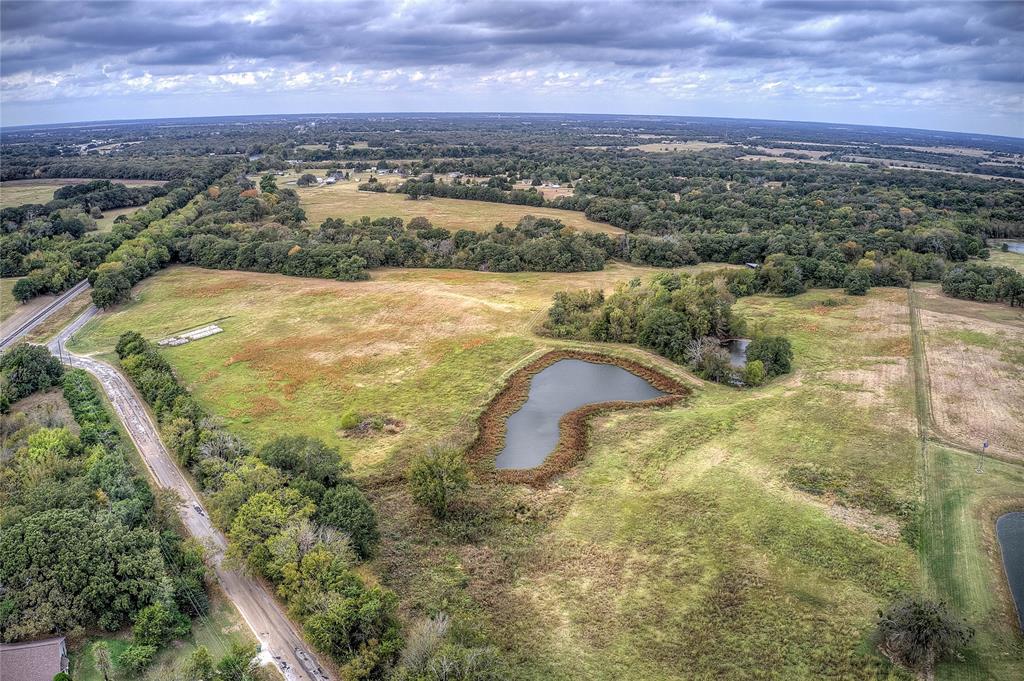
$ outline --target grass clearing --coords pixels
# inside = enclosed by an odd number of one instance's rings
[[[976,628],[976,637],[964,663],[940,668],[939,679],[1018,679],[1024,666],[1024,646],[1003,572],[995,531],[995,521],[1002,512],[1024,509],[1024,467],[988,459],[978,471],[978,457],[941,446],[928,446],[925,479],[925,513],[922,519],[922,563],[926,570],[928,588],[935,596],[946,601]]]
[[[993,265],[1013,268],[1024,275],[1024,254],[1007,251],[1007,252],[1000,251],[997,245],[991,248],[989,262]]]
[[[333,185],[297,189],[308,220],[313,225],[318,225],[330,217],[352,220],[364,216],[375,218],[397,216],[406,221],[419,216],[426,217],[435,225],[449,230],[468,229],[476,231],[489,231],[499,223],[511,228],[525,215],[557,219],[576,230],[613,234],[623,233],[619,229],[607,224],[591,221],[582,212],[565,210],[457,199],[432,198],[413,201],[403,194],[357,191],[360,181],[340,181]]]
[[[967,447],[980,447],[983,441],[990,441],[990,451],[1024,462],[1024,432],[1019,415],[1024,413],[1024,382],[1021,377],[1024,366],[1024,323],[1009,315],[987,318],[969,317],[958,313],[963,308],[1001,315],[1013,310],[1005,305],[958,301],[969,305],[949,306],[945,312],[937,305],[922,308],[921,316],[930,381],[933,426],[940,436]]]
[[[968,663],[940,669],[944,678],[1014,678],[1024,666],[1004,617],[1006,601],[995,589],[1002,568],[990,550],[980,512],[1019,486],[1019,468],[1006,464],[963,493],[958,464],[943,462],[927,498],[921,494],[906,290],[881,288],[836,307],[822,304],[837,291],[814,291],[792,298],[750,297],[737,302],[738,312],[793,340],[796,373],[746,392],[703,382],[642,351],[618,346],[556,342],[532,335],[555,290],[613,285],[657,270],[614,264],[602,272],[571,274],[497,274],[443,270],[376,270],[371,281],[350,283],[173,267],[143,282],[133,303],[98,317],[75,339],[75,350],[109,354],[118,334],[133,327],[151,339],[216,320],[225,333],[162,351],[200,402],[255,445],[284,433],[318,435],[340,448],[364,480],[381,519],[382,545],[369,569],[400,595],[402,616],[408,620],[443,608],[499,644],[521,679],[664,679],[750,676],[752,669],[765,678],[905,678],[874,653],[869,642],[876,611],[901,593],[925,588],[952,593],[960,579],[990,592],[966,613],[980,633]],[[413,506],[399,474],[412,454],[443,438],[467,445],[475,435],[474,418],[511,372],[544,350],[560,346],[619,353],[663,366],[696,386],[695,396],[681,405],[608,414],[591,421],[591,450],[580,465],[546,489],[500,484],[478,485],[458,514],[440,524]],[[407,425],[399,434],[349,440],[339,433],[339,416],[349,409],[398,417]],[[932,321],[938,338],[987,351],[987,331],[977,325],[962,329],[953,316]],[[840,481],[836,490],[816,494],[795,486],[792,473],[808,465]],[[904,537],[913,535],[913,510],[928,501],[920,553]],[[969,504],[971,525],[940,515],[957,499]],[[984,317],[984,306],[974,303],[957,309],[967,319]]]
[[[41,178],[39,179],[16,180],[0,183],[0,208],[15,207],[28,203],[39,204],[44,204],[52,200],[54,192],[61,187],[73,184],[81,184],[93,181],[98,178]],[[133,186],[149,186],[162,185],[163,181],[120,179],[111,179],[112,182]]]
[[[686,151],[691,151],[696,152],[719,148],[727,148],[733,145],[725,143],[719,143],[707,142],[696,140],[690,140],[683,142],[668,142],[668,141],[648,143],[627,147],[626,148],[630,150],[636,150],[649,153],[670,153]]]

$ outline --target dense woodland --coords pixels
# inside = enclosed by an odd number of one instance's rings
[[[3,406],[6,413],[15,401],[55,388],[61,388],[74,420],[66,423],[58,412],[46,411],[31,418],[19,412],[0,415],[0,522],[4,529],[0,539],[0,640],[9,641],[60,633],[77,638],[97,629],[112,632],[132,626],[133,644],[122,653],[121,667],[138,671],[147,665],[160,647],[189,635],[192,617],[205,615],[209,608],[202,546],[180,535],[172,504],[158,502],[131,462],[131,456],[89,376],[81,369],[64,372],[59,362],[40,346],[18,345],[0,359],[3,376]]]
[[[3,132],[6,177],[52,176],[137,177],[168,179],[165,193],[109,234],[90,234],[88,212],[102,194],[65,197],[45,207],[25,206],[4,211],[3,276],[27,276],[18,286],[18,300],[63,290],[88,274],[102,307],[126,300],[132,285],[170,262],[341,279],[361,279],[377,266],[453,267],[498,271],[568,271],[600,268],[610,258],[666,267],[706,262],[755,263],[772,271],[760,281],[763,292],[790,296],[809,287],[846,287],[858,293],[871,286],[905,286],[912,280],[941,281],[949,264],[987,258],[986,238],[1024,236],[1024,186],[960,175],[827,162],[850,154],[936,164],[964,172],[968,158],[945,149],[968,143],[1001,160],[1024,152],[1018,139],[887,129],[849,128],[841,141],[824,125],[705,119],[529,116],[493,119],[463,116],[389,116],[385,117],[276,117],[202,120],[189,125],[149,122]],[[529,220],[483,235],[394,218],[309,224],[292,189],[246,178],[269,170],[305,166],[351,171],[399,169],[410,178],[398,187],[369,183],[366,189],[397,191],[416,201],[444,197],[576,210],[626,231],[623,237],[574,234],[547,220]],[[759,145],[785,149],[829,152],[820,163],[747,162],[740,159]],[[667,143],[688,140],[732,145],[672,153],[646,153],[631,147],[653,140]],[[571,194],[546,200],[542,184],[571,188]],[[1008,301],[1015,296],[985,291],[983,299]],[[966,291],[965,286],[946,286],[950,296]]]

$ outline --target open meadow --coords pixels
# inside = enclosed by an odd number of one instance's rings
[[[61,187],[74,184],[82,184],[90,182],[98,178],[39,178],[41,179],[16,180],[0,183],[0,208],[14,207],[26,204],[44,204],[52,200],[54,192]],[[162,185],[163,181],[123,179],[112,179],[113,182],[130,186],[149,186]]]
[[[533,334],[555,290],[613,285],[657,270],[614,264],[602,272],[570,274],[492,274],[462,271],[376,270],[369,282],[345,283],[174,266],[138,286],[136,300],[93,321],[74,341],[74,350],[109,355],[119,333],[135,328],[151,339],[216,321],[224,333],[162,352],[202,404],[254,445],[280,434],[309,434],[338,446],[367,486],[381,520],[382,546],[370,568],[401,596],[401,614],[410,620],[442,608],[475,625],[506,652],[521,678],[677,678],[680,668],[702,678],[723,678],[754,667],[770,678],[904,678],[874,652],[869,640],[877,610],[901,594],[923,588],[953,603],[980,632],[966,664],[940,668],[942,678],[1016,678],[1024,664],[991,535],[992,504],[1024,506],[1020,467],[995,461],[983,477],[970,476],[958,453],[932,453],[932,467],[923,466],[917,431],[907,291],[878,288],[862,299],[816,290],[793,298],[751,297],[738,301],[737,311],[794,341],[796,372],[756,390],[739,390],[701,381],[666,360],[628,347],[551,341]],[[439,524],[413,505],[400,475],[411,455],[438,441],[472,442],[476,417],[512,371],[551,347],[609,351],[657,367],[697,388],[680,406],[613,413],[592,420],[590,453],[571,473],[543,488],[488,483],[476,485],[465,510]],[[364,438],[345,438],[338,421],[349,409],[398,419],[399,432]],[[955,322],[927,317],[936,334],[958,333]],[[987,588],[984,600],[962,596]]]
[[[427,217],[434,225],[453,231],[464,229],[479,231],[489,231],[499,223],[512,228],[525,215],[556,219],[577,230],[613,234],[619,234],[621,230],[610,225],[589,220],[582,212],[479,201],[431,197],[413,201],[403,194],[358,191],[358,181],[342,181],[332,185],[297,189],[309,223],[318,225],[329,217],[355,219],[365,215],[372,218],[397,216],[406,221],[418,216]]]

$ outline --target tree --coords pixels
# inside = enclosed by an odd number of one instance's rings
[[[846,294],[861,296],[866,294],[870,288],[871,284],[871,279],[870,272],[860,268],[854,268],[849,271],[844,280],[844,286]]]
[[[760,360],[748,361],[743,370],[742,375],[742,379],[745,384],[752,387],[758,386],[764,383],[767,377],[763,362]]]
[[[260,178],[260,192],[267,193],[276,194],[278,190],[275,177],[271,174],[266,174]]]
[[[111,681],[111,677],[113,672],[113,666],[108,643],[105,641],[99,641],[93,645],[92,650],[95,668],[102,676],[105,681]]]
[[[63,373],[63,367],[57,358],[53,357],[45,347],[24,343],[20,343],[0,357],[0,373],[2,373],[2,385],[1,389],[4,398],[12,403],[35,392],[45,390],[59,384]]]
[[[353,485],[343,484],[328,490],[324,495],[317,510],[316,520],[322,524],[332,526],[349,534],[353,548],[362,559],[370,556],[378,540],[377,521],[376,514],[361,491]]]
[[[214,661],[207,647],[203,645],[199,645],[186,661],[183,668],[184,681],[211,681],[214,677]]]
[[[220,681],[256,681],[265,677],[260,668],[257,657],[258,650],[254,647],[233,642],[230,652],[217,663],[214,676]]]
[[[791,369],[793,354],[790,342],[787,338],[779,336],[767,336],[753,339],[747,347],[746,357],[748,362],[759,360],[763,363],[765,372],[768,377],[789,373]]]
[[[950,612],[944,603],[908,598],[894,604],[884,611],[879,611],[879,619],[875,638],[880,651],[896,663],[916,671],[929,672],[934,669],[935,664],[956,654],[970,642],[974,635],[974,630]]]
[[[445,517],[455,499],[469,488],[468,469],[463,456],[459,450],[451,446],[435,446],[414,459],[407,473],[414,500],[418,504],[427,508],[438,518]]]
[[[119,664],[132,672],[136,676],[140,676],[142,671],[150,664],[157,651],[157,647],[150,645],[146,645],[132,644],[123,650],[118,658]]]
[[[341,456],[337,449],[332,448],[321,440],[305,436],[281,436],[271,441],[260,450],[258,456],[265,463],[293,476],[301,476],[327,486],[337,484],[350,469],[348,465],[341,463]]]
[[[305,173],[298,178],[297,183],[296,181],[297,186],[304,187],[317,184],[317,177],[310,173]],[[262,188],[262,181],[261,186]]]
[[[133,640],[137,644],[159,647],[176,638],[182,638],[189,633],[191,626],[188,618],[181,613],[175,608],[162,603],[154,603],[142,609],[136,616],[133,628]]]

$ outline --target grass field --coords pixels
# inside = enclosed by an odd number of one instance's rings
[[[0,208],[15,207],[28,203],[45,204],[53,199],[53,193],[62,186],[86,183],[96,178],[47,178],[43,179],[17,180],[0,183]],[[116,179],[112,182],[133,186],[148,186],[164,184],[160,181]]]
[[[942,296],[934,285],[919,285],[914,288],[922,309],[920,317],[924,333],[931,391],[931,423],[939,435],[965,447],[980,447],[984,440],[990,441],[990,451],[1024,462],[1024,430],[1019,415],[1024,413],[1024,382],[1020,379],[1024,371],[1024,311],[1001,304],[990,304],[955,300]]]
[[[992,247],[990,253],[990,263],[997,266],[1011,267],[1019,272],[1024,273],[1024,254],[1011,252],[1002,252],[996,247]]]
[[[350,181],[328,186],[297,189],[310,224],[318,225],[329,217],[355,219],[365,215],[372,218],[398,216],[407,221],[414,217],[422,216],[428,218],[433,224],[451,230],[466,229],[485,231],[493,229],[499,222],[511,228],[525,215],[558,219],[568,226],[583,231],[617,234],[622,231],[610,225],[589,220],[582,212],[456,199],[434,198],[412,201],[402,194],[357,191],[359,182]]]
[[[5,278],[0,280],[0,321],[5,321],[15,313],[18,303],[13,296],[13,287],[19,278]]]
[[[980,633],[967,662],[942,668],[942,677],[1014,679],[1024,667],[1024,651],[1007,626],[998,560],[993,558],[987,508],[1012,501],[1021,470],[1007,463],[990,468],[992,478],[971,478],[956,457],[922,470],[916,427],[907,291],[878,288],[862,299],[822,290],[787,299],[755,297],[740,300],[737,311],[794,341],[796,373],[758,389],[743,391],[701,382],[668,362],[628,347],[554,342],[531,334],[557,289],[612,285],[656,271],[617,264],[602,272],[563,275],[404,270],[375,271],[370,282],[346,283],[175,267],[142,283],[135,302],[95,319],[75,340],[75,350],[109,354],[118,334],[134,327],[153,339],[216,320],[225,333],[162,352],[201,402],[254,444],[286,432],[321,436],[340,448],[367,484],[381,521],[382,545],[371,569],[400,596],[407,621],[443,608],[502,647],[520,679],[827,678],[904,678],[874,653],[868,640],[877,610],[901,593],[926,589],[943,596],[961,589],[966,597],[956,602]],[[397,474],[415,451],[445,438],[467,445],[475,435],[474,418],[509,373],[549,347],[603,349],[657,365],[697,387],[690,401],[670,408],[621,412],[594,420],[589,455],[573,472],[544,489],[498,484],[478,485],[457,516],[439,525],[413,506]],[[341,414],[349,408],[396,417],[405,423],[401,433],[365,439],[344,439],[337,429]],[[801,483],[808,469],[833,482],[823,489]],[[959,332],[939,319],[934,333]],[[985,600],[969,595],[988,588]],[[920,554],[909,538],[920,536]]]

